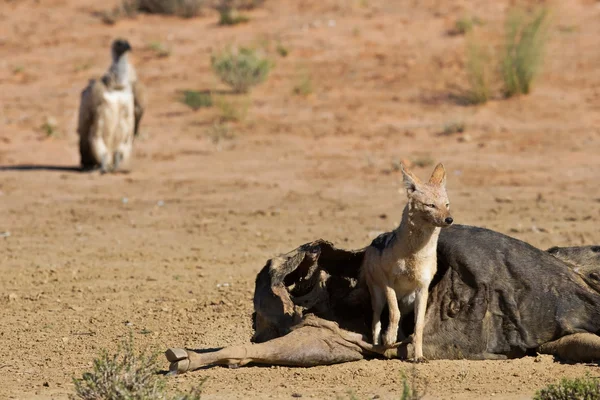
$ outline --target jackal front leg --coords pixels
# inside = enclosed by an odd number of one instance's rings
[[[414,358],[414,362],[422,362],[426,361],[423,355],[423,334],[425,321],[426,309],[428,297],[428,284],[423,287],[417,289],[415,300],[415,321],[414,344],[415,353]]]
[[[385,334],[383,339],[383,343],[385,347],[390,347],[396,343],[399,326],[399,324],[401,317],[401,313],[398,304],[396,292],[393,288],[389,286],[385,288],[385,294],[388,305],[389,311],[389,323],[388,328]]]

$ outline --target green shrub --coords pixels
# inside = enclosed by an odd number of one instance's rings
[[[228,85],[237,93],[247,93],[251,87],[256,85],[265,81],[272,67],[272,63],[268,58],[260,56],[256,50],[243,47],[238,50],[227,49],[213,56],[211,61],[212,69],[221,80]]]
[[[187,18],[195,17],[201,13],[205,0],[123,0],[126,2],[137,2],[137,11],[153,14],[174,15]]]
[[[157,57],[161,58],[165,58],[170,56],[171,54],[171,49],[166,46],[160,42],[154,41],[156,42],[151,42],[148,46],[149,49],[153,51],[156,55]]]
[[[466,63],[467,77],[469,85],[469,89],[465,95],[464,101],[469,104],[479,104],[487,102],[491,96],[491,83],[492,77],[491,58],[489,52],[478,43],[471,37],[467,41],[466,56]]]
[[[298,82],[293,89],[293,93],[300,96],[308,96],[313,92],[313,88],[312,79],[310,75],[305,72],[301,77]]]
[[[119,347],[117,354],[110,356],[106,350],[101,351],[100,356],[93,361],[93,371],[84,373],[80,379],[74,379],[75,393],[69,397],[73,400],[77,399],[88,400],[199,400],[203,382],[188,394],[178,394],[173,397],[169,396],[165,393],[165,380],[157,373],[158,369],[157,354],[148,354],[144,352],[137,354],[134,349],[132,335],[128,341],[124,341]]]
[[[243,14],[238,11],[241,9],[251,9],[257,6],[259,2],[251,1],[229,0],[219,0],[215,7],[219,13],[220,17],[219,21],[219,25],[235,25],[248,22],[249,18]]]
[[[235,135],[228,125],[224,124],[220,122],[215,122],[208,130],[207,134],[213,144],[218,145],[225,141],[234,139]]]
[[[454,35],[464,35],[471,32],[475,26],[483,24],[483,21],[476,17],[461,17],[456,20],[453,28],[449,32],[449,34]]]
[[[463,133],[466,129],[466,124],[463,122],[453,121],[455,122],[450,122],[444,125],[444,127],[441,133],[442,135],[449,136],[458,133]]]
[[[212,97],[210,93],[190,90],[184,90],[183,95],[182,102],[191,108],[195,111],[201,108],[206,107],[212,107],[213,103]]]
[[[156,374],[157,368],[157,355],[135,354],[133,347],[133,341],[131,338],[120,346],[118,353],[111,357],[106,350],[102,351],[99,357],[94,360],[92,372],[84,373],[81,379],[74,379],[76,397],[85,400],[100,399],[147,400],[163,399],[164,381],[158,378]]]
[[[227,7],[228,8],[240,10],[250,10],[256,8],[260,6],[264,3],[264,0],[217,0],[214,5],[216,9]]]
[[[547,21],[549,12],[547,8],[541,8],[532,14],[527,14],[523,11],[518,9],[511,10],[507,17],[506,28],[505,48],[501,66],[505,95],[509,97],[520,94],[529,94],[533,80],[538,75],[543,62],[544,49],[547,41]]]
[[[459,34],[464,34],[468,33],[473,30],[474,23],[473,19],[465,17],[463,17],[456,20],[453,33],[458,35]]]
[[[105,24],[113,24],[122,18],[132,18],[136,16],[138,12],[142,12],[152,14],[173,15],[185,18],[191,18],[200,15],[205,7],[209,7],[217,9],[221,15],[221,24],[230,25],[248,21],[248,18],[240,14],[237,10],[247,10],[255,8],[263,4],[264,0],[216,0],[208,2],[207,0],[121,0],[119,4],[112,9],[100,12],[98,15]]]
[[[285,58],[286,57],[289,55],[289,49],[279,42],[278,42],[276,47],[276,51],[280,56]]]
[[[248,99],[245,98],[233,100],[229,100],[224,96],[219,96],[215,98],[215,106],[220,110],[219,121],[222,122],[237,122],[241,121],[246,117],[248,110],[249,104]]]
[[[596,377],[590,377],[589,375],[584,378],[568,379],[564,378],[557,384],[552,384],[538,391],[534,397],[534,400],[594,400],[600,398],[600,380]]]
[[[227,26],[230,25],[235,25],[248,22],[249,18],[243,14],[239,13],[239,11],[235,9],[230,9],[224,8],[226,9],[218,9],[220,17],[219,21],[219,25]]]

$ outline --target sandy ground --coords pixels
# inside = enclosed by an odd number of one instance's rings
[[[205,348],[244,343],[250,339],[254,277],[268,258],[320,237],[346,248],[364,247],[376,233],[396,227],[405,199],[398,192],[400,177],[394,167],[401,158],[426,164],[443,160],[449,172],[448,187],[456,222],[493,228],[539,246],[600,244],[600,187],[598,183],[600,139],[600,4],[592,1],[554,2],[545,70],[529,96],[468,107],[457,104],[452,95],[466,83],[464,68],[465,37],[446,34],[458,17],[474,14],[486,22],[479,34],[493,41],[500,37],[507,2],[443,1],[271,1],[251,14],[251,23],[225,28],[217,26],[214,13],[190,20],[145,15],[107,27],[93,13],[110,7],[91,0],[3,1],[0,6],[0,234],[0,399],[65,399],[72,390],[72,378],[87,370],[100,348],[114,349],[131,331],[138,346],[160,351],[173,346]],[[416,383],[431,398],[478,399],[527,399],[539,388],[563,376],[600,375],[597,365],[566,365],[544,356],[504,361],[435,361],[418,366],[395,360],[375,360],[315,368],[251,367],[238,369],[214,368],[168,379],[170,388],[188,389],[207,376],[204,398],[290,398],[293,394],[317,398],[350,398],[349,391],[362,398],[399,398],[403,374],[416,376]],[[81,174],[68,169],[79,164],[75,126],[79,93],[89,78],[101,75],[109,63],[109,43],[119,35],[131,40],[139,75],[148,87],[149,106],[136,147],[132,173],[115,175]],[[218,108],[193,111],[178,101],[180,90],[225,90],[210,71],[210,53],[230,43],[268,46],[276,66],[269,80],[241,101],[226,92],[222,96],[248,109],[244,120],[227,125],[228,134],[214,134]],[[306,97],[293,95],[293,87],[310,75],[314,92]],[[445,124],[463,121],[466,133],[441,137]],[[147,46],[156,41],[170,48],[170,56],[160,58]],[[50,137],[41,127],[49,119],[57,125]],[[284,59],[274,51],[278,42],[291,51]],[[432,164],[414,169],[424,179]]]

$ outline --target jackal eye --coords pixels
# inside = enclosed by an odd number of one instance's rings
[[[426,207],[431,208],[436,208],[435,204],[426,204]]]
[[[448,210],[450,205],[450,204],[448,203],[445,205]]]

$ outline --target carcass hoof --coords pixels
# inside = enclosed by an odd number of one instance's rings
[[[168,361],[171,363],[169,369],[170,373],[175,374],[180,374],[188,371],[189,369],[190,362],[187,351],[185,349],[177,348],[171,348],[166,351],[165,355]]]

